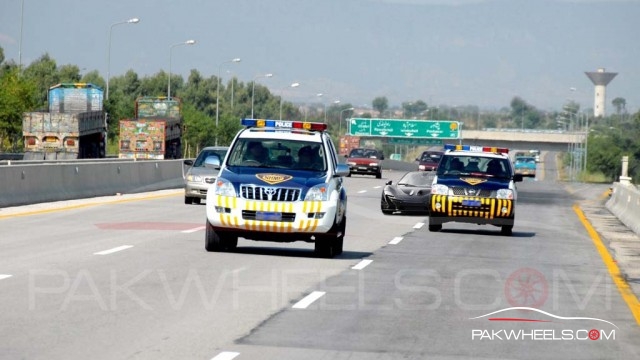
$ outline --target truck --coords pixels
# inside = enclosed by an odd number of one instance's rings
[[[137,97],[135,104],[135,114],[133,119],[123,119],[119,121],[120,134],[119,143],[119,158],[134,159],[176,159],[182,157],[181,141],[182,129],[181,99],[173,97],[147,97]]]
[[[103,92],[101,88],[89,83],[61,83],[50,87],[48,94],[48,111],[28,112],[23,114],[22,123],[24,147],[24,160],[42,160],[104,158],[106,154],[106,144],[107,130],[106,117],[103,108]]]

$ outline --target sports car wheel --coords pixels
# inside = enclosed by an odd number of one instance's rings
[[[386,201],[384,194],[383,193],[381,200],[381,210],[383,214],[388,215],[392,214],[394,211],[394,209],[392,209],[390,204]]]

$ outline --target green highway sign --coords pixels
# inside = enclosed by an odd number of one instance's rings
[[[435,145],[439,146],[443,146],[443,140],[439,139],[423,138],[388,138],[388,144],[397,145],[412,145],[425,146],[430,145],[435,146]]]
[[[460,124],[456,121],[434,120],[414,120],[392,119],[379,119],[353,118],[349,120],[349,134],[355,136],[397,137],[406,138],[454,139],[460,138]]]

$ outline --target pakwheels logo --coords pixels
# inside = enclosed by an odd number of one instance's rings
[[[579,328],[581,329],[547,329],[513,330],[501,329],[497,330],[477,329],[472,329],[472,340],[550,340],[554,341],[563,340],[567,341],[572,340],[615,340],[615,329],[610,329],[608,333],[605,330],[592,328],[590,330]],[[539,309],[528,307],[511,307],[469,319],[474,320],[485,318],[490,321],[497,322],[545,323],[557,322],[551,319],[540,319],[532,316],[528,317],[492,317],[503,312],[514,311],[530,311],[545,315],[551,318],[566,321],[575,321],[582,320],[599,322],[608,324],[618,329],[618,327],[613,323],[603,319],[587,317],[566,317],[555,315]]]

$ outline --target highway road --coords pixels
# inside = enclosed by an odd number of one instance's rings
[[[313,244],[301,243],[282,244],[241,240],[235,253],[207,253],[204,249],[205,205],[184,205],[182,191],[176,190],[13,208],[0,209],[0,359],[340,359],[571,359],[640,359],[640,328],[586,229],[572,206],[581,198],[600,195],[607,187],[586,184],[579,193],[570,193],[557,179],[553,153],[546,154],[539,177],[518,184],[519,195],[514,236],[501,236],[497,227],[447,223],[439,234],[428,232],[426,215],[382,215],[379,209],[381,191],[385,181],[399,179],[401,172],[384,171],[383,179],[361,176],[345,178],[348,191],[348,223],[344,253],[332,260],[313,257]]]

